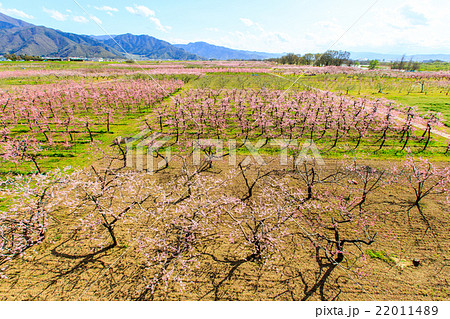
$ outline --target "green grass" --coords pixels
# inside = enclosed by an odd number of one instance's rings
[[[432,63],[421,63],[420,66],[419,70],[422,71],[449,71],[450,69],[450,63],[448,62],[434,62]]]
[[[394,264],[395,264],[395,262],[387,253],[383,251],[379,251],[368,249],[367,251],[366,249],[366,254],[370,257],[374,259],[378,259],[383,261],[391,265]]]
[[[446,126],[450,127],[450,96],[445,96],[434,94],[427,94],[413,93],[415,94],[393,96],[389,95],[388,99],[392,99],[402,104],[412,106],[418,106],[419,110],[425,112],[430,111],[439,112],[443,115],[446,120]]]
[[[406,106],[417,106],[420,111],[425,113],[429,111],[439,112],[443,115],[445,120],[444,124],[450,127],[450,96],[446,88],[441,88],[435,80],[426,80],[423,92],[421,84],[414,79],[392,78],[388,78],[368,76],[327,75],[318,75],[309,77],[302,77],[298,79],[298,83],[342,94],[356,97],[383,98],[395,101]],[[382,93],[379,93],[381,88]]]
[[[8,207],[9,206],[8,203],[8,199],[4,198],[0,198],[0,211],[5,211]]]
[[[321,75],[313,76],[283,75],[286,79],[269,74],[237,73],[210,73],[204,76],[190,75],[162,75],[150,76],[143,74],[124,76],[126,78],[151,80],[151,78],[161,79],[166,78],[183,80],[186,84],[183,90],[194,88],[232,89],[261,88],[284,90],[290,87],[293,81],[298,81],[290,90],[304,90],[306,85],[342,93],[357,97],[367,96],[376,98],[381,97],[394,100],[405,105],[417,105],[420,110],[441,112],[447,119],[446,125],[450,125],[450,101],[445,92],[440,93],[434,88],[428,88],[427,94],[415,92],[408,93],[406,89],[414,82],[410,79],[378,78],[362,76],[334,75]],[[84,167],[91,163],[93,156],[92,146],[87,141],[86,133],[81,135],[71,149],[52,148],[42,153],[42,158],[38,160],[44,171],[67,166],[76,167]],[[111,124],[111,132],[98,131],[95,136],[95,141],[100,143],[100,147],[109,148],[111,143],[116,136],[132,136],[139,132],[143,122],[143,117],[149,114],[133,114],[123,119],[117,119],[117,123]],[[76,69],[83,68],[100,69],[110,63],[84,62],[1,62],[0,69],[21,69],[25,64],[48,69]],[[354,154],[358,156],[367,158],[386,159],[404,159],[405,153],[397,153],[401,146],[398,142],[387,143],[385,148],[377,152],[373,152],[377,147],[370,144],[374,141],[367,140]],[[51,83],[69,78],[49,76],[7,79],[0,79],[0,86],[12,86],[25,84],[32,85]],[[442,161],[449,161],[450,156],[444,155],[441,149],[446,146],[446,141],[435,136],[427,151],[419,155]],[[18,167],[12,164],[0,163],[0,173],[6,174],[10,172],[23,173],[34,171],[34,165],[30,162]],[[335,149],[323,154],[325,158],[341,158],[349,154],[345,147],[346,142],[341,142]],[[275,155],[279,153],[273,148],[266,148],[260,151],[268,155]],[[329,141],[319,142],[318,147],[323,150],[329,149]],[[383,93],[378,93],[378,81],[384,81]],[[416,151],[420,151],[420,144],[414,142],[411,146]],[[245,148],[237,150],[237,154],[244,155],[248,153]],[[71,77],[70,80],[87,80],[83,77]],[[362,86],[353,85],[351,81],[365,84]],[[112,75],[108,78],[120,78],[120,76]],[[87,79],[95,81],[97,79],[87,77]],[[350,142],[349,149],[353,148]]]
[[[86,167],[97,157],[95,147],[99,147],[106,150],[111,148],[111,144],[116,136],[132,136],[140,131],[140,126],[143,122],[142,118],[147,114],[142,114],[133,118],[128,118],[111,125],[111,132],[101,131],[94,137],[94,146],[89,143],[85,143],[86,137],[75,139],[75,141],[69,149],[64,150],[58,147],[47,149],[39,154],[38,163],[42,171],[50,171],[57,168],[61,169],[69,166],[73,169]],[[35,165],[31,162],[26,162],[18,166],[12,163],[5,163],[0,162],[0,175],[11,174],[28,174],[36,171]]]
[[[374,98],[381,97],[392,100],[407,106],[417,106],[421,112],[433,111],[442,113],[445,119],[445,124],[450,127],[450,96],[442,88],[436,87],[436,83],[428,80],[424,90],[425,93],[420,93],[421,89],[420,83],[412,79],[394,78],[385,78],[369,76],[353,76],[329,74],[325,74],[313,76],[283,75],[283,78],[268,74],[260,74],[238,73],[236,74],[208,74],[190,83],[189,87],[195,88],[230,89],[238,89],[251,88],[255,89],[264,88],[282,90],[290,88],[290,90],[303,90],[309,86],[340,93],[346,95],[357,97],[370,97]],[[291,88],[290,85],[296,81],[297,81]],[[379,93],[380,87],[383,93]]]
[[[77,75],[71,76],[65,76],[45,75],[24,77],[4,78],[0,78],[0,88],[7,89],[14,86],[27,85],[41,85],[57,83],[61,81],[80,81],[89,82],[104,81],[125,79],[140,80],[158,80],[169,79],[182,80],[183,82],[188,83],[198,78],[198,75],[187,75],[181,74],[177,75],[162,75],[164,74],[149,75],[145,74],[145,71],[140,71],[143,73],[139,73],[130,75],[116,75],[112,74],[107,76],[99,76],[95,73],[89,74],[82,76]]]
[[[254,73],[209,73],[206,75],[198,78],[197,80],[190,83],[186,88],[192,88],[201,89],[205,88],[218,89],[257,89],[264,88],[276,90],[284,90],[289,88],[292,82],[288,80],[270,74]],[[293,90],[302,90],[305,88],[299,83],[297,83],[290,88]]]

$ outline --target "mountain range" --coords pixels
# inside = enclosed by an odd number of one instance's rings
[[[181,48],[188,52],[194,53],[198,55],[208,59],[225,60],[259,60],[271,58],[277,58],[282,56],[282,54],[276,54],[261,52],[238,50],[236,50],[220,46],[213,45],[205,42],[194,42],[196,43],[182,44],[175,44],[176,47]]]
[[[202,58],[196,54],[190,53],[180,48],[174,46],[169,43],[147,35],[141,35],[123,34],[101,40],[97,40],[125,55],[125,57],[127,52],[135,57],[147,59],[178,60],[201,60]]]
[[[389,62],[390,61],[399,61],[402,59],[403,55],[399,54],[387,54],[368,52],[351,52],[351,58],[355,60],[376,60]],[[439,60],[443,61],[450,62],[450,54],[419,54],[415,55],[404,55],[404,59],[407,62],[411,60],[416,61]]]
[[[4,29],[21,28],[32,27],[33,25],[24,21],[10,17],[4,14],[0,13],[0,29]]]
[[[68,57],[89,57],[118,58],[120,53],[114,49],[88,36],[79,35],[60,31],[42,26],[36,26],[0,13],[0,53],[7,53],[19,55],[49,56]]]
[[[8,16],[0,12],[0,54],[30,55],[48,57],[68,57],[147,60],[170,60],[239,59],[247,60],[252,59],[262,59],[274,56],[266,53],[236,50],[212,45],[202,42],[185,45],[173,45],[168,42],[146,35],[138,35],[126,34],[110,36],[92,36],[69,33],[41,26],[37,26]]]
[[[0,54],[6,53],[20,55],[28,55],[50,57],[71,57],[94,58],[119,59],[150,59],[173,60],[200,60],[204,58],[176,47],[167,42],[145,35],[138,36],[127,34],[114,36],[114,40],[110,36],[96,37],[64,32],[42,26],[36,26],[18,19],[15,19],[4,14],[0,13]]]
[[[13,18],[0,12],[0,54],[30,55],[48,57],[67,57],[121,59],[154,60],[203,60],[207,59],[226,60],[259,60],[279,57],[284,54],[278,54],[252,51],[236,50],[203,42],[198,42],[186,44],[174,44],[146,35],[138,35],[126,34],[110,36],[92,36],[69,33],[42,26],[37,26],[21,20]],[[351,58],[360,60],[373,59],[392,61],[400,60],[402,55],[372,53],[368,52],[351,52]],[[406,56],[404,60],[409,61],[437,60],[450,61],[450,55],[446,54],[438,55],[422,55]]]
[[[148,59],[159,60],[201,60],[208,59],[227,60],[231,59],[242,60],[258,60],[281,56],[281,54],[236,50],[224,47],[212,45],[205,42],[172,45],[168,42],[146,35],[138,35],[126,34],[109,36],[105,35],[99,36],[79,35],[60,31],[42,26],[36,26],[21,20],[10,17],[0,12],[0,54],[31,55],[49,57],[70,57],[144,60]]]

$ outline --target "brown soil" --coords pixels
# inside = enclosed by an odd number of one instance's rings
[[[408,202],[412,200],[412,191],[402,184],[394,187],[384,188],[371,195],[367,206],[378,211],[390,211],[372,229],[377,232],[376,242],[369,246],[363,246],[364,250],[384,253],[385,259],[367,256],[366,261],[359,259],[353,273],[342,267],[337,267],[325,285],[326,299],[347,300],[450,300],[450,231],[450,221],[449,208],[436,197],[426,198],[424,211],[433,230],[429,230],[417,210],[413,208],[408,215],[406,211]],[[141,226],[144,230],[148,225],[118,224],[116,229],[119,245],[104,252],[90,255],[96,244],[81,237],[76,230],[79,217],[63,214],[56,217],[43,243],[29,250],[25,255],[10,262],[5,272],[9,279],[0,279],[0,300],[135,300],[143,292],[152,269],[147,269],[138,248],[135,235]],[[225,281],[219,292],[219,299],[234,300],[296,300],[301,298],[305,287],[299,276],[302,272],[307,283],[313,283],[317,275],[317,267],[314,256],[314,250],[301,242],[292,242],[291,248],[269,258],[276,258],[283,267],[277,270],[265,268],[264,262],[246,262],[234,272],[230,280]],[[213,300],[212,282],[224,277],[231,268],[227,265],[213,262],[210,258],[203,257],[202,261],[183,288],[175,282],[153,295],[155,300]],[[170,178],[175,170],[168,170],[151,177],[159,179],[161,183]],[[389,167],[392,163],[377,161],[365,161],[364,164],[379,168]],[[242,192],[243,180],[238,180],[230,187]],[[216,254],[225,255],[231,247],[221,245]],[[222,163],[215,166],[216,173],[226,170],[226,165]],[[338,165],[339,160],[327,160],[327,166]],[[315,293],[309,300],[320,300],[320,293]],[[68,255],[89,255],[84,257],[68,257]],[[416,267],[412,260],[416,260],[420,263]],[[97,236],[107,236],[104,232]],[[357,274],[359,270],[367,274]]]

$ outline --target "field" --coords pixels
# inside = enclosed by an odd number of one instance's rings
[[[0,300],[449,300],[450,220],[450,71],[407,72],[336,67],[282,66],[267,62],[196,62],[91,63],[83,62],[4,62],[0,64],[0,227]]]

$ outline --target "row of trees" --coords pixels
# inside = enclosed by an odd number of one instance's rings
[[[353,64],[350,58],[350,53],[346,51],[339,51],[329,50],[324,53],[318,53],[314,54],[310,53],[307,53],[303,55],[297,55],[293,53],[290,53],[280,58],[273,58],[267,60],[282,64],[301,65],[329,66],[340,66],[344,64],[349,65]]]
[[[380,226],[388,215],[407,214],[423,220],[425,228],[437,238],[436,229],[428,217],[427,199],[437,197],[445,203],[450,183],[450,171],[448,167],[440,168],[425,160],[408,159],[398,167],[377,168],[350,161],[338,165],[322,166],[314,162],[294,162],[284,167],[240,163],[225,174],[214,174],[216,167],[210,156],[205,156],[199,165],[191,165],[193,153],[178,152],[179,164],[169,179],[151,180],[143,174],[116,165],[120,157],[107,155],[103,160],[109,164],[70,174],[60,172],[10,178],[0,183],[0,194],[12,200],[9,211],[0,214],[0,273],[7,270],[9,263],[35,246],[49,239],[48,233],[61,214],[75,217],[77,235],[69,238],[52,250],[53,255],[67,260],[76,259],[84,264],[126,241],[128,231],[136,250],[137,271],[131,277],[137,288],[128,292],[127,298],[139,300],[167,300],[184,298],[221,300],[258,298],[263,299],[306,300],[314,298],[328,300],[337,299],[341,291],[337,270],[341,269],[350,276],[358,278],[365,273],[364,264],[366,248],[378,240],[376,231],[385,232]],[[409,203],[392,204],[389,199],[390,213],[373,203],[390,191],[395,191],[400,187],[406,187]],[[83,271],[84,267],[75,267],[72,271]],[[76,255],[69,247],[76,247]]]
[[[412,59],[408,62],[405,61],[405,56],[403,55],[400,61],[396,61],[391,64],[391,68],[394,69],[410,71],[415,71],[419,70],[420,66],[420,63],[418,62],[413,62]]]
[[[318,53],[314,54],[310,53],[296,55],[295,53],[290,53],[279,58],[273,58],[267,60],[281,64],[298,65],[330,66],[352,65],[359,63],[350,59],[350,53],[346,51],[339,51],[329,50],[324,53]],[[416,71],[420,69],[420,63],[412,61],[405,61],[405,56],[402,56],[401,60],[390,63],[389,66],[393,69],[411,71]],[[369,69],[376,69],[379,63],[379,60],[371,60],[369,63]]]
[[[9,54],[5,54],[4,57],[5,59],[13,61],[43,61],[42,57],[36,56],[27,55],[23,54],[21,55]]]
[[[32,87],[23,87],[7,92],[0,92],[0,107],[2,114],[0,121],[0,163],[4,161],[7,166],[11,163],[19,165],[25,162],[32,162],[38,172],[42,172],[38,160],[44,150],[50,150],[69,149],[77,143],[93,142],[99,134],[111,132],[111,127],[118,118],[122,119],[148,113],[153,104],[162,100],[183,86],[184,82],[177,80],[164,80],[152,82],[141,80],[126,80],[89,83],[66,82]]]
[[[285,94],[281,91],[265,90],[256,91],[252,90],[191,90],[175,97],[169,107],[158,107],[155,111],[157,119],[154,124],[154,130],[173,137],[176,142],[198,138],[231,138],[239,140],[265,140],[265,146],[273,139],[311,139],[320,144],[323,149],[330,151],[342,145],[356,149],[361,147],[379,151],[385,148],[396,149],[400,152],[414,145],[422,151],[426,150],[431,140],[431,131],[442,125],[438,115],[433,113],[421,117],[413,108],[401,109],[390,101],[384,100],[354,99],[327,92],[306,91]],[[417,132],[416,123],[427,127],[424,132]]]

